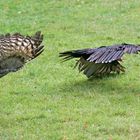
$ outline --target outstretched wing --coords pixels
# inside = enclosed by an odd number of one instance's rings
[[[12,35],[9,34],[3,35],[0,36],[0,77],[1,77],[9,73],[10,72],[14,72],[22,68],[26,62],[27,62],[35,58],[43,52],[43,47],[45,46],[41,45],[41,44],[43,40],[43,35],[40,33],[42,32],[36,32],[34,36],[24,36],[18,33],[16,33]]]
[[[106,47],[107,46],[103,47],[96,48],[94,52],[89,57],[87,60],[90,62],[101,63],[109,63],[116,60],[120,60],[125,53],[131,54],[132,53],[138,53],[140,50],[140,46],[136,45],[123,43],[124,44],[117,45]]]
[[[78,65],[78,67],[79,71],[83,71],[84,73],[88,78],[92,76],[95,76],[108,74],[112,72],[115,72],[120,73],[121,71],[123,72],[125,71],[123,66],[118,62],[121,61],[122,57],[125,53],[131,54],[132,53],[138,53],[140,50],[140,46],[138,45],[128,44],[124,43],[122,44],[110,46],[102,46],[98,48],[89,49],[77,50],[69,51],[60,53],[60,57],[64,57],[64,60],[68,60],[74,58],[81,58],[77,61],[76,66]]]

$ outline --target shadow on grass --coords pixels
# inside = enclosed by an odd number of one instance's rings
[[[123,78],[124,74],[123,73],[119,75],[117,74],[112,74],[108,76],[100,77],[95,77],[91,79],[79,80],[77,82],[77,80],[73,83],[64,83],[62,86],[61,91],[63,92],[67,92],[76,93],[77,95],[78,91],[80,93],[90,93],[88,92],[104,94],[105,93],[109,94],[113,94],[115,93],[120,94],[128,92],[136,92],[140,91],[139,87],[138,89],[137,89],[131,85],[130,84],[129,82],[124,80]]]
[[[43,114],[39,114],[41,115],[31,116],[21,117],[16,119],[16,121],[20,122],[23,121],[28,121],[40,119],[46,119],[46,116]]]

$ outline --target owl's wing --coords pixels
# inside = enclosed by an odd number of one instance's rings
[[[43,40],[43,35],[41,35],[41,32],[36,32],[36,34],[35,35],[30,37],[31,36],[24,36],[18,33],[12,35],[8,34],[1,36],[0,37],[0,77],[1,77],[9,73],[10,72],[15,72],[20,69],[25,65],[25,63],[35,58],[40,55],[43,51],[44,46],[41,45],[41,44]]]
[[[25,63],[24,58],[18,57],[9,57],[6,59],[2,62],[1,61],[0,68],[0,77],[2,77],[9,73],[10,72],[15,72],[22,68],[23,67]]]

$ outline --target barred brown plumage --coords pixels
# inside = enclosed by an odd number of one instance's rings
[[[43,36],[40,31],[39,31],[34,34],[36,35],[30,36],[24,36],[19,33],[12,34],[12,35],[8,33],[9,34],[4,35],[0,35],[0,77],[2,77],[9,73],[10,72],[15,72],[23,67],[27,61],[29,61],[35,58],[43,52],[44,48],[43,44],[42,46],[41,44],[43,40]]]
[[[76,67],[77,65],[80,72],[83,71],[84,74],[89,78],[95,76],[99,76],[109,74],[112,72],[120,73],[121,72],[125,72],[125,67],[124,67],[118,62],[122,60],[122,56],[126,53],[130,54],[133,53],[138,53],[140,50],[140,45],[138,45],[122,43],[122,44],[115,45],[109,46],[102,46],[97,48],[89,49],[73,50],[60,53],[59,57],[63,57],[64,62],[65,61],[74,58],[79,58],[81,59],[77,60]]]

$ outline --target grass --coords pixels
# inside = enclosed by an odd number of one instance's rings
[[[0,79],[0,139],[3,140],[27,140],[31,139],[38,140],[44,140],[140,140],[140,55],[125,56],[123,64],[127,69],[125,74],[111,76],[100,79],[87,80],[87,78],[75,69],[73,69],[74,64],[74,60],[65,63],[61,63],[58,57],[59,52],[73,49],[97,47],[103,45],[110,45],[124,42],[137,44],[140,43],[140,7],[140,0],[129,0],[125,1],[121,0],[116,1],[112,0],[93,0],[95,1],[89,0],[44,0],[40,1],[36,0],[20,0],[10,1],[1,0],[0,3],[0,26],[1,28],[0,33],[14,32],[18,32],[31,35],[38,30],[42,31],[44,35],[44,40],[45,50],[43,54],[32,62],[27,64],[24,68],[16,73],[12,73]]]

